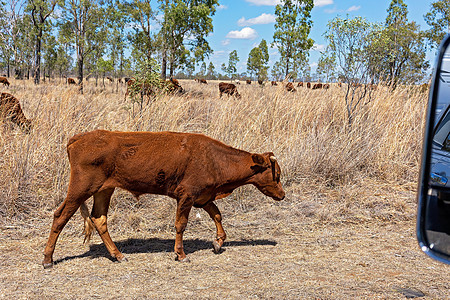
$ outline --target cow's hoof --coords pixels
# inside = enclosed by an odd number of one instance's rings
[[[123,257],[119,259],[120,258],[116,258],[118,263],[127,262],[128,260],[124,255]]]
[[[175,260],[182,263],[189,263],[190,261],[190,259],[186,256],[185,258],[181,259],[177,256]]]
[[[217,240],[215,240],[213,241],[214,253],[219,254],[221,249],[221,247]]]
[[[42,264],[44,268],[44,269],[48,269],[53,267],[53,263],[44,263]]]

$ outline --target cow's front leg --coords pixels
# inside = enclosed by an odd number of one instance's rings
[[[213,220],[216,226],[216,238],[213,242],[214,251],[215,253],[219,253],[224,242],[226,238],[226,234],[223,228],[222,223],[222,217],[220,212],[217,206],[211,201],[205,206],[203,208],[210,216]]]
[[[186,255],[183,248],[183,234],[185,229],[187,225],[189,213],[192,207],[194,202],[191,197],[187,196],[183,196],[178,200],[177,205],[176,218],[175,222],[176,234],[175,245],[174,249],[177,256],[177,260],[181,262],[190,262]]]

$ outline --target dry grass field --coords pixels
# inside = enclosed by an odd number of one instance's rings
[[[125,87],[109,84],[96,87],[93,80],[86,84],[84,94],[79,94],[76,87],[63,84],[57,80],[36,86],[30,82],[11,79],[11,87],[0,87],[0,92],[10,92],[18,98],[27,117],[31,118],[34,126],[30,134],[23,133],[16,125],[0,122],[0,299],[165,299],[170,298],[207,299],[212,298],[243,299],[402,299],[416,295],[428,299],[448,299],[450,266],[436,262],[422,254],[415,239],[416,186],[427,95],[411,88],[398,88],[394,92],[380,86],[355,115],[352,127],[348,126],[343,90],[334,85],[328,90],[298,89],[296,93],[288,93],[280,86],[238,85],[242,99],[218,95],[218,81],[204,85],[191,81],[180,81],[186,92],[182,95],[161,96],[143,107],[124,99]],[[192,262],[183,264],[173,260],[175,200],[163,196],[146,195],[136,199],[125,191],[115,191],[109,214],[109,230],[117,246],[129,258],[127,263],[114,263],[96,233],[89,245],[83,245],[82,218],[78,212],[66,225],[56,245],[54,268],[44,270],[41,263],[55,208],[64,200],[70,172],[65,146],[74,134],[99,128],[124,131],[178,131],[203,133],[238,148],[253,152],[274,151],[282,168],[282,180],[287,195],[284,201],[276,202],[249,186],[241,188],[227,198],[216,202],[224,217],[223,223],[228,236],[222,254],[213,254],[212,243],[216,228],[204,210],[193,208],[184,238],[185,250]]]

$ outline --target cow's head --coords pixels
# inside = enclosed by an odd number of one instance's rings
[[[253,164],[251,168],[256,172],[252,179],[251,183],[255,186],[264,194],[278,201],[284,199],[285,193],[280,182],[281,170],[276,158],[272,152],[268,152],[263,154],[252,154]]]

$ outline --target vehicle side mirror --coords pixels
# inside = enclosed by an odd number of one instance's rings
[[[422,153],[422,160],[417,195],[418,204],[417,225],[417,236],[419,244],[422,250],[431,257],[440,261],[450,264],[450,35],[446,35],[440,46],[430,88]]]

